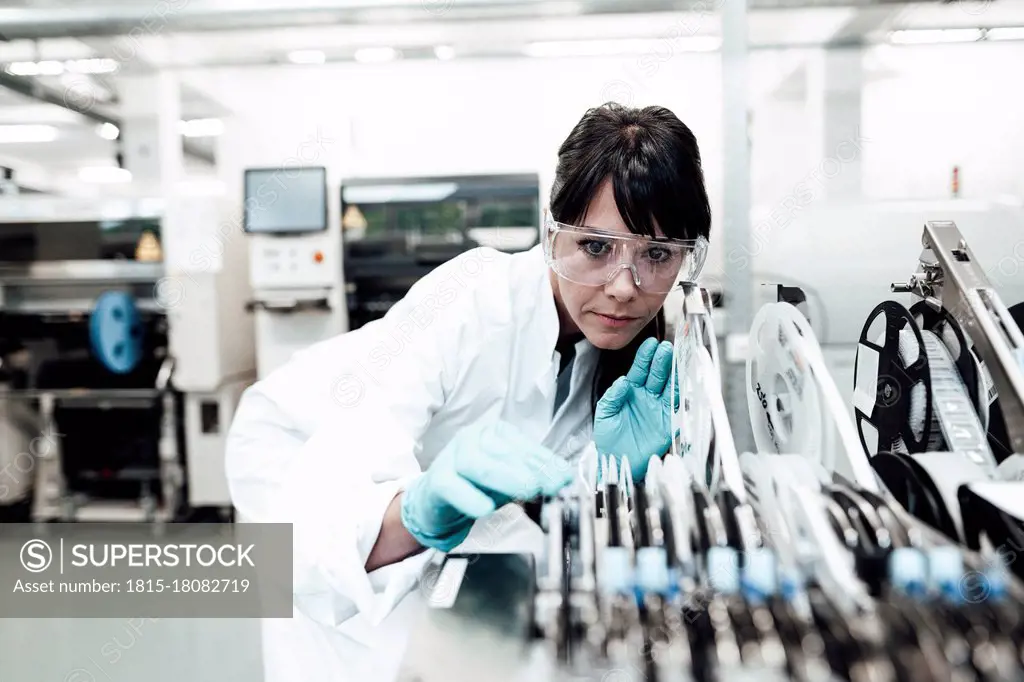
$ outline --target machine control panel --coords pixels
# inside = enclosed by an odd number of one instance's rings
[[[251,253],[251,282],[254,288],[296,288],[333,287],[337,280],[340,266],[326,236],[314,236],[306,235],[301,237],[272,237],[266,236],[252,237],[260,243],[253,245]]]

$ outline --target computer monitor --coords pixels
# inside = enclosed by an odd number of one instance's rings
[[[327,203],[326,169],[322,167],[304,167],[300,168],[280,168],[246,169],[244,179],[243,228],[247,233],[276,234],[296,234],[326,231],[328,218]]]

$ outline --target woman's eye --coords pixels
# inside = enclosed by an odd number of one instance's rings
[[[597,256],[604,255],[610,246],[605,242],[597,240],[584,240],[579,243],[580,248],[588,255],[593,256]]]
[[[671,256],[670,250],[662,247],[652,247],[647,251],[647,256],[651,261],[659,263],[669,260]]]

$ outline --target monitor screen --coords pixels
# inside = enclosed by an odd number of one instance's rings
[[[244,230],[253,233],[294,233],[319,232],[327,229],[326,169],[322,167],[305,168],[283,168],[251,169],[245,170]]]

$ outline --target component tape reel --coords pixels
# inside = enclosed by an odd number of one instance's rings
[[[712,411],[706,396],[702,394],[706,383],[700,380],[701,364],[698,357],[700,349],[706,350],[715,372],[720,371],[717,342],[711,313],[713,306],[708,290],[687,282],[683,287],[684,296],[681,317],[675,329],[671,387],[673,395],[678,395],[678,402],[673,408],[671,423],[673,437],[671,445],[672,452],[683,457],[694,479],[713,491],[717,489],[721,473],[719,464],[712,455],[715,444]]]
[[[870,457],[880,451],[906,452],[911,453],[933,450],[938,446],[939,430],[934,416],[932,378],[929,369],[929,358],[922,333],[910,312],[896,301],[884,301],[875,307],[865,323],[859,340],[855,363],[854,406],[857,426],[864,451]],[[878,330],[879,322],[885,325]]]
[[[995,466],[987,441],[986,429],[979,417],[979,401],[986,402],[988,394],[966,339],[952,319],[930,314],[916,306],[913,313],[892,300],[878,305],[866,322],[858,347],[856,367],[855,410],[862,445],[869,456],[884,452],[912,454],[948,450],[963,453],[987,469]],[[871,329],[876,323],[884,320],[885,332]],[[967,375],[966,385],[959,370],[962,366]],[[918,319],[929,328],[920,329]]]
[[[761,307],[752,325],[747,370],[748,407],[756,446],[760,452],[787,453],[805,453],[831,470],[832,462],[824,461],[834,453],[826,440],[830,429],[821,396],[809,372],[824,371],[823,365],[812,369],[811,364],[823,363],[823,359],[815,356],[803,339],[814,337],[806,318],[789,303],[774,303]]]
[[[763,306],[755,317],[749,337],[750,345],[746,368],[748,412],[758,453],[801,456],[821,483],[834,481],[837,477],[851,481],[865,490],[878,491],[878,482],[862,449],[847,405],[829,371],[816,337],[806,317],[793,304],[778,302]]]
[[[985,379],[986,371],[971,342],[965,335],[956,320],[944,309],[937,311],[924,301],[920,301],[911,306],[910,311],[921,330],[931,332],[938,336],[950,355],[960,378],[963,382],[984,428],[988,429],[991,379]]]
[[[683,457],[683,461],[689,464],[691,475],[712,490],[716,489],[720,473],[711,456],[713,445],[712,415],[706,400],[699,392],[697,352],[704,346],[705,320],[701,315],[691,315],[683,317],[676,329],[671,377],[673,395],[678,393],[679,400],[672,413],[672,453]]]

